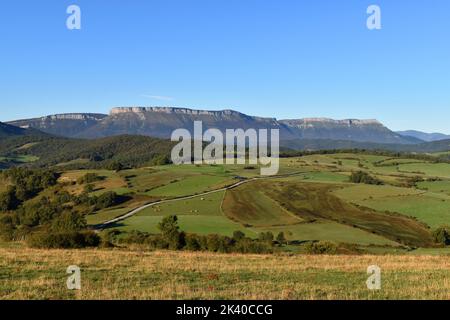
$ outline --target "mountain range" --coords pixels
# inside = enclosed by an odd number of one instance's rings
[[[419,139],[423,141],[429,142],[450,139],[450,135],[446,135],[441,133],[427,133],[419,131],[413,130],[408,130],[406,131],[397,131],[397,133],[403,136],[407,136]]]
[[[203,120],[203,129],[216,128],[221,130],[230,129],[263,129],[278,128],[280,132],[280,145],[282,153],[290,154],[303,150],[309,151],[324,150],[376,150],[395,154],[400,152],[411,153],[426,153],[445,152],[450,150],[450,139],[427,142],[420,139],[419,135],[411,136],[406,133],[393,132],[376,120],[360,120],[356,119],[338,120],[323,118],[316,118],[281,120],[249,116],[232,110],[210,111],[163,107],[137,108],[113,108],[109,115],[90,113],[51,115],[40,118],[19,120],[0,124],[0,170],[21,164],[28,159],[34,159],[33,163],[28,164],[38,167],[61,165],[77,168],[105,168],[117,162],[129,167],[138,167],[143,165],[168,163],[173,143],[168,140],[173,130],[180,128],[192,129],[194,120]]]
[[[303,139],[312,140],[316,139],[335,140],[389,144],[417,144],[425,141],[416,136],[394,132],[390,130],[377,120],[362,120],[356,119],[336,120],[325,118],[313,118],[280,120],[246,115],[232,110],[213,111],[166,107],[118,107],[111,110],[110,114],[82,113],[64,114],[45,116],[40,118],[26,119],[8,122],[7,124],[22,129],[36,129],[49,134],[65,137],[93,139],[127,134],[132,135],[141,135],[162,138],[170,138],[171,133],[176,129],[180,128],[193,129],[193,121],[202,120],[204,130],[211,128],[216,128],[220,130],[241,128],[268,129],[278,128],[280,132],[280,140],[285,141]]]

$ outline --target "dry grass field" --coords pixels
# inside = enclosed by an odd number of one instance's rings
[[[298,255],[241,255],[177,252],[147,252],[139,250],[38,250],[7,246],[0,249],[0,299],[7,299],[450,299],[450,256],[320,256]],[[382,288],[378,291],[371,291],[366,288],[367,267],[374,264],[380,266],[382,271]],[[69,265],[78,265],[81,269],[82,289],[78,291],[66,290],[66,270]]]

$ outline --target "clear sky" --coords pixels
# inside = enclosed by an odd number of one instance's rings
[[[152,105],[188,107],[213,110],[231,108],[248,114],[280,118],[322,117],[341,118],[377,118],[393,130],[410,129],[450,133],[450,1],[444,0],[159,0],[7,0],[0,4],[0,121],[69,112],[94,112],[107,113],[112,106]],[[367,7],[372,4],[380,5],[382,12],[382,29],[369,31],[366,26]],[[67,6],[78,4],[82,12],[82,29],[70,31],[66,28]]]

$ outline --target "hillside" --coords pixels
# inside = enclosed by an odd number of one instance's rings
[[[441,133],[427,133],[419,131],[413,130],[408,130],[406,131],[397,131],[397,133],[403,136],[407,137],[411,137],[415,138],[428,142],[443,140],[447,140],[450,139],[450,135],[446,135]]]
[[[114,162],[119,162],[126,166],[142,166],[153,161],[164,163],[168,161],[173,143],[169,141],[155,138],[140,136],[119,136],[90,140],[63,138],[50,136],[46,137],[35,136],[30,136],[6,139],[0,143],[0,157],[15,159],[25,156],[31,156],[35,159],[32,166],[45,167],[56,165],[60,165],[80,167],[104,167]],[[17,164],[15,161],[8,164],[13,165]]]
[[[29,132],[25,129],[19,128],[15,126],[10,125],[5,123],[0,122],[0,138],[4,138],[18,136],[22,136],[27,134]]]
[[[236,255],[208,253],[174,252],[161,251],[149,252],[126,250],[89,249],[85,250],[41,250],[12,247],[0,248],[0,267],[8,272],[8,276],[3,277],[0,288],[4,294],[3,299],[41,299],[52,300],[69,299],[84,300],[111,299],[142,300],[155,299],[226,300],[249,299],[259,300],[358,299],[368,300],[375,299],[417,299],[439,299],[446,300],[450,298],[449,270],[450,256],[433,257],[390,256],[320,256],[298,255]],[[74,261],[83,268],[82,279],[83,290],[67,290],[61,272],[54,271],[67,269],[67,261]],[[365,283],[367,276],[365,272],[368,266],[375,264],[383,267],[383,290],[373,291],[367,290]]]
[[[125,134],[169,138],[174,129],[185,128],[192,131],[194,121],[203,121],[204,130],[211,128],[216,128],[220,130],[243,128],[266,129],[279,128],[281,140],[310,139],[348,140],[361,142],[407,144],[419,143],[424,141],[411,137],[405,137],[388,129],[376,120],[359,120],[355,119],[339,120],[320,118],[281,120],[251,116],[232,110],[212,111],[165,107],[120,107],[112,109],[109,115],[93,114],[75,114],[57,115],[34,119],[14,121],[9,123],[17,126],[35,128],[53,134],[68,137],[92,139]]]

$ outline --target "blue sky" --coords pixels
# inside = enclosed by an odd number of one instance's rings
[[[345,118],[377,118],[392,129],[413,129],[450,133],[450,0],[340,0],[135,0],[131,1],[107,0],[7,0],[0,7],[0,121],[69,112],[108,112],[112,106],[151,105],[168,105],[207,109],[231,108],[248,114],[284,118],[318,117]],[[69,31],[66,27],[66,8],[73,3],[79,5],[82,11],[82,31]],[[380,5],[382,12],[382,30],[371,31],[366,28],[366,8],[372,4]]]

